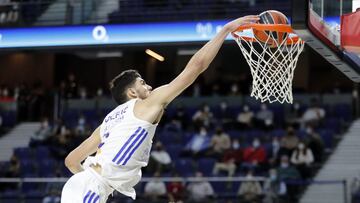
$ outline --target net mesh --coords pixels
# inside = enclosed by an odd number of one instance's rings
[[[250,67],[253,79],[251,95],[262,102],[268,102],[272,103],[277,101],[281,103],[285,102],[289,103],[293,103],[292,87],[292,83],[294,72],[298,58],[304,47],[304,43],[301,39],[297,40],[292,37],[287,37],[287,40],[283,40],[282,42],[278,42],[274,36],[276,32],[267,32],[268,36],[267,40],[262,43],[256,38],[249,40],[249,37],[244,36],[237,32],[235,39]],[[286,36],[289,36],[287,32]]]

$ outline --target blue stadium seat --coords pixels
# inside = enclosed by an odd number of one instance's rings
[[[43,177],[53,177],[55,173],[57,162],[52,159],[42,159],[44,160],[40,160],[38,164],[38,171],[40,176]]]
[[[199,171],[201,171],[202,172],[204,176],[210,176],[212,175],[212,171],[214,167],[214,165],[216,161],[215,159],[209,158],[203,158],[198,161],[198,167]]]
[[[191,159],[183,158],[175,161],[175,170],[182,176],[189,176],[193,175],[194,171],[193,164],[192,162],[194,161]]]
[[[39,161],[41,160],[48,159],[50,155],[48,147],[44,146],[40,146],[36,148],[35,149],[35,156],[36,160],[40,160]]]
[[[177,159],[178,159],[179,156],[183,148],[183,145],[177,144],[173,145],[171,145],[165,146],[166,150],[169,154],[171,158],[173,161]]]
[[[21,147],[19,148],[15,148],[14,150],[14,154],[21,160],[27,160],[31,158],[32,158],[32,150],[30,148],[26,147]]]

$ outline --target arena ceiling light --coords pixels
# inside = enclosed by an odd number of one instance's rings
[[[157,53],[149,49],[147,49],[145,50],[146,54],[147,54],[160,61],[164,61],[165,60],[164,57]]]

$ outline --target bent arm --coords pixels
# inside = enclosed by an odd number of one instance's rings
[[[83,171],[83,169],[81,165],[81,162],[87,158],[90,155],[96,152],[97,148],[101,141],[100,136],[100,127],[99,127],[92,133],[93,134],[89,137],[83,142],[75,149],[69,153],[67,157],[65,159],[65,164],[68,169],[74,174]]]

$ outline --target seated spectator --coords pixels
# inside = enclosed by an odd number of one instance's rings
[[[5,169],[5,177],[10,178],[16,178],[20,176],[20,162],[18,157],[14,154],[13,154],[10,159],[10,163],[7,169]],[[0,185],[2,186],[1,189],[17,189],[18,185],[18,183],[6,183],[8,184],[4,184]]]
[[[219,123],[226,128],[231,126],[233,120],[231,111],[228,107],[228,105],[226,101],[222,101],[219,106],[221,106],[220,107],[217,119],[218,119]]]
[[[56,190],[52,190],[43,198],[42,203],[60,203],[60,202],[61,198],[60,200],[61,193],[58,193],[60,192]]]
[[[318,100],[314,98],[311,102],[311,106],[305,111],[301,119],[302,124],[302,128],[305,128],[305,126],[317,126],[325,116],[326,113],[324,109],[320,107]]]
[[[44,118],[40,125],[40,127],[31,137],[29,145],[31,147],[36,147],[45,143],[46,139],[50,136],[51,136],[51,127],[50,127],[48,122],[48,118]]]
[[[11,95],[10,97],[10,93],[8,87],[4,86],[6,87],[4,87],[1,89],[0,90],[0,101],[5,102],[9,102],[14,101],[14,99]]]
[[[164,127],[164,131],[176,132],[180,132],[182,131],[181,122],[175,118],[172,118],[170,122],[166,123]]]
[[[55,135],[52,139],[49,147],[50,151],[54,157],[55,158],[58,160],[64,160],[65,158],[72,148],[73,147],[65,134],[58,134],[60,135]]]
[[[188,122],[188,118],[186,113],[183,107],[184,106],[177,106],[176,110],[175,119],[180,122],[181,126],[181,129],[187,129]]]
[[[240,202],[257,202],[260,200],[260,196],[262,193],[262,189],[260,184],[258,181],[254,180],[253,173],[251,170],[247,172],[246,178],[247,180],[241,183],[240,187],[237,194],[239,195],[242,201]]]
[[[200,109],[193,115],[192,119],[196,126],[201,126],[210,127],[210,126],[212,122],[213,117],[213,113],[210,111],[210,107],[206,104],[204,105],[203,105],[201,109]]]
[[[172,161],[170,156],[166,150],[164,148],[161,142],[157,142],[155,145],[155,148],[151,153],[148,166],[147,169],[147,171],[152,172],[158,171],[159,172],[166,172],[170,171]]]
[[[295,185],[285,181],[294,180],[299,180],[301,177],[298,171],[294,166],[290,165],[288,156],[284,155],[281,158],[280,166],[277,169],[278,174],[278,178],[280,181],[284,181],[286,183],[287,193],[287,198],[289,202],[296,202],[297,197],[298,193],[298,187]]]
[[[290,108],[285,108],[285,120],[288,125],[293,126],[297,126],[298,124],[301,119],[300,104],[297,102],[296,102],[292,105],[288,107]]]
[[[207,131],[205,127],[201,127],[199,133],[193,135],[193,136],[189,142],[187,143],[183,152],[183,155],[186,156],[193,156],[196,158],[200,157],[205,155],[206,150],[208,150],[210,146],[210,139],[208,135]]]
[[[210,155],[214,157],[221,157],[224,152],[225,151],[231,148],[231,141],[229,135],[225,133],[221,127],[218,127],[216,130],[215,134],[212,136],[211,141],[211,148],[208,153],[208,155]]]
[[[293,128],[288,126],[287,133],[284,137],[283,136],[280,142],[280,149],[278,153],[278,157],[281,157],[282,155],[286,155],[289,157],[291,156],[293,151],[297,146],[299,142],[299,139],[295,133]]]
[[[286,195],[287,191],[286,185],[284,182],[279,180],[277,176],[277,173],[276,169],[270,169],[269,172],[269,177],[265,180],[264,185],[264,189],[265,197],[263,202],[266,203],[276,203],[281,201],[279,200],[283,198],[282,197]]]
[[[241,163],[242,159],[243,152],[241,148],[240,150],[240,144],[238,140],[236,139],[234,139],[231,146],[231,149],[227,150],[224,154],[221,161],[216,162],[213,169],[213,175],[217,175],[219,171],[226,171],[230,177],[234,175],[238,165]]]
[[[245,148],[243,156],[243,166],[246,166],[244,167],[252,169],[257,168],[263,168],[266,161],[266,151],[265,149],[261,144],[260,140],[257,138],[256,137],[253,141],[252,145]]]
[[[144,190],[145,196],[149,198],[149,202],[153,202],[155,203],[164,201],[165,202],[167,192],[165,183],[163,182],[159,179],[161,173],[157,172],[153,175],[154,179],[146,183]]]
[[[76,128],[76,133],[82,135],[86,133],[86,120],[84,115],[80,115],[78,121]]]
[[[271,144],[271,148],[268,151],[268,155],[269,163],[270,167],[275,167],[277,165],[277,161],[279,156],[280,146],[279,138],[277,137],[273,137],[272,140]]]
[[[312,153],[311,149],[307,148],[307,147],[304,142],[299,142],[298,146],[293,152],[291,158],[291,163],[295,165],[297,169],[300,173],[302,178],[305,179],[310,178],[311,174],[311,165],[314,161],[313,153]]]
[[[307,145],[309,149],[313,152],[314,157],[314,161],[315,163],[319,163],[321,162],[323,158],[324,148],[324,143],[322,139],[319,134],[315,132],[313,128],[310,126],[308,126],[306,131],[307,135]]]
[[[244,104],[243,111],[238,114],[237,120],[238,124],[237,125],[239,129],[250,128],[253,126],[253,122],[254,112],[250,110],[249,106],[245,105]]]
[[[176,174],[175,173],[174,178],[178,178],[178,180],[175,180],[169,183],[167,187],[169,202],[171,202],[178,203],[183,202],[184,198],[185,188],[184,184],[181,180],[178,174]]]
[[[256,123],[256,125],[260,128],[264,129],[268,129],[272,128],[273,124],[273,122],[274,116],[272,111],[268,109],[267,105],[266,104],[262,104],[261,106],[261,110],[257,112],[255,119]]]
[[[210,183],[209,182],[204,180],[201,172],[196,172],[196,181],[190,183],[187,187],[189,202],[199,203],[208,202],[215,196],[214,191]]]

